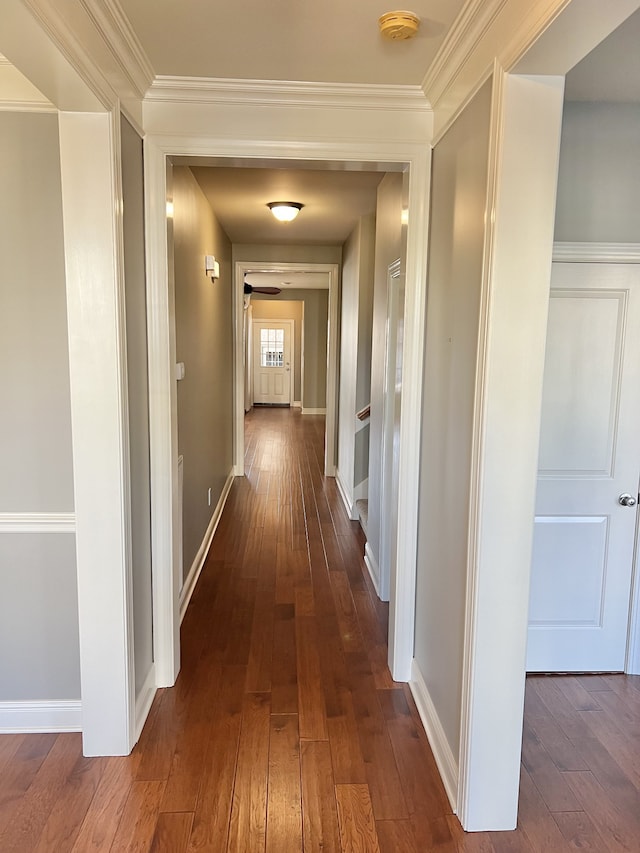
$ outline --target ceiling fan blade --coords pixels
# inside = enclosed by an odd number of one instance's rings
[[[281,289],[276,287],[261,287],[253,286],[245,282],[244,285],[244,291],[245,295],[249,295],[252,293],[259,293],[269,295],[277,295],[281,293]]]

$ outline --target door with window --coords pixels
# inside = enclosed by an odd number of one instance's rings
[[[291,350],[293,334],[291,321],[253,321],[253,374],[254,384],[253,397],[254,403],[286,406],[291,404],[292,358]]]

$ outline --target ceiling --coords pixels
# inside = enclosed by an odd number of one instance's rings
[[[396,8],[385,0],[272,0],[235,0],[225,3],[208,0],[153,0],[119,0],[154,68],[157,75],[338,83],[420,85],[446,33],[464,4],[463,0],[411,0],[410,9],[422,19],[418,35],[411,41],[389,41],[380,37],[377,21],[381,15]]]
[[[360,216],[375,211],[377,186],[383,176],[383,172],[351,171],[329,171],[274,168],[213,168],[192,166],[192,171],[228,237],[234,243],[260,243],[341,245],[348,237]],[[268,202],[277,200],[296,201],[304,205],[297,219],[290,223],[279,223],[266,206]]]
[[[329,273],[307,272],[303,270],[289,270],[280,272],[255,270],[247,273],[245,277],[246,282],[255,287],[278,287],[281,291],[307,289],[328,289],[330,285]]]

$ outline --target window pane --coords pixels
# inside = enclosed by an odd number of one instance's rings
[[[282,367],[284,364],[284,329],[261,329],[260,343],[261,351],[261,367]]]

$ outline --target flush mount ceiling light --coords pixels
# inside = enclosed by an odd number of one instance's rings
[[[275,201],[267,204],[267,206],[271,211],[275,218],[282,222],[289,222],[295,219],[304,205],[300,203],[285,201]]]
[[[416,35],[420,24],[420,19],[415,13],[408,11],[392,11],[386,13],[379,18],[378,22],[381,34],[386,38],[393,40],[405,40],[411,38]]]

